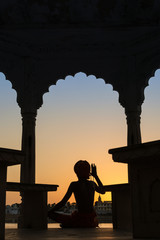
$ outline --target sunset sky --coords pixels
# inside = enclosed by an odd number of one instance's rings
[[[65,80],[59,80],[56,86],[51,86],[49,92],[44,95],[43,100],[44,104],[38,111],[36,133],[36,183],[59,184],[58,192],[49,193],[49,203],[57,202],[62,198],[67,189],[70,182],[76,180],[76,176],[73,170],[74,164],[80,159],[85,159],[91,163],[97,164],[98,173],[104,185],[120,183],[124,183],[128,181],[127,176],[127,165],[112,162],[112,158],[108,153],[108,149],[125,146],[127,142],[127,133],[126,118],[124,110],[118,101],[118,93],[114,91],[111,85],[105,84],[103,79],[98,79],[94,76],[87,76],[83,73],[79,73],[74,76],[67,76]],[[5,76],[1,73],[0,78],[0,100],[1,118],[0,133],[1,131],[0,146],[3,147],[17,149],[21,149],[21,120],[20,109],[16,102],[16,93],[12,88],[11,82],[5,80]],[[159,108],[160,96],[159,92],[160,86],[160,70],[157,70],[154,77],[150,79],[149,84],[145,91],[145,101],[142,107],[142,117],[141,121],[142,137],[142,141],[145,142],[159,139],[160,131],[160,112]],[[20,167],[8,167],[8,181],[20,181]],[[10,204],[21,201],[18,193],[7,193],[7,204]],[[108,200],[110,195],[106,194],[101,199]],[[71,202],[75,200],[72,197]],[[95,198],[97,201],[98,194]]]

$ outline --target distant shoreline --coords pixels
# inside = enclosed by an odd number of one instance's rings
[[[18,223],[18,222],[20,215],[16,214],[18,215],[12,214],[6,214],[5,224],[6,223],[10,224],[11,223],[16,223],[14,224]],[[97,215],[97,216],[99,223],[112,223],[112,215]],[[54,223],[52,220],[48,219],[48,223]]]

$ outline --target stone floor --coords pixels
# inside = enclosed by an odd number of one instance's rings
[[[111,228],[107,228],[87,229],[67,229],[55,228],[51,229],[51,228],[47,230],[29,230],[6,229],[6,235],[5,240],[49,240],[53,239],[62,240],[73,240],[77,239],[94,240],[100,239],[98,240],[131,240],[132,238],[131,233],[120,231],[116,231]]]

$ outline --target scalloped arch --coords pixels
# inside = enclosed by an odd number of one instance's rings
[[[1,81],[1,80],[5,82],[5,80],[8,85],[9,85],[10,89],[11,89],[15,92],[16,96],[16,101],[17,99],[17,92],[15,88],[13,86],[12,82],[6,78],[6,75],[2,72],[0,72],[0,83]]]
[[[91,75],[87,75],[87,74],[83,72],[79,72],[73,75],[68,75],[63,79],[58,79],[56,82],[56,84],[52,84],[48,86],[48,88],[43,94],[42,98],[44,99],[45,96],[53,90],[51,89],[59,83],[57,82],[64,81],[65,81],[71,78],[73,78],[71,79],[79,77],[84,78],[91,78],[95,80],[101,81],[102,82],[106,85],[110,87],[112,91],[115,91],[118,95],[118,99],[119,97],[119,92],[115,89],[114,88],[112,84],[107,82],[107,84],[103,78],[98,78],[94,75],[90,74]]]
[[[156,56],[151,56],[153,57],[149,62],[148,60],[148,64],[145,65],[145,71],[143,79],[141,86],[141,104],[142,104],[145,98],[145,95],[144,95],[146,87],[150,86],[149,85],[149,82],[151,78],[156,76],[156,72],[159,68],[160,70],[160,55]]]
[[[148,74],[150,73],[146,74],[145,84],[144,85],[144,89],[148,86],[150,85],[148,84],[151,79],[152,78],[156,76],[156,72],[160,69],[160,64],[157,64],[157,66],[155,66],[152,70],[150,74]]]
[[[158,71],[160,71],[160,66],[159,68],[155,70],[152,76],[148,79],[146,87],[144,89],[144,94],[147,87],[148,88],[150,86],[149,82],[150,83],[151,80],[152,82],[152,79],[156,77]]]

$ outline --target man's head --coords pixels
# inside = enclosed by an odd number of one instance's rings
[[[75,164],[74,169],[75,173],[76,173],[78,178],[88,179],[89,178],[90,170],[90,164],[85,160],[80,160]]]

